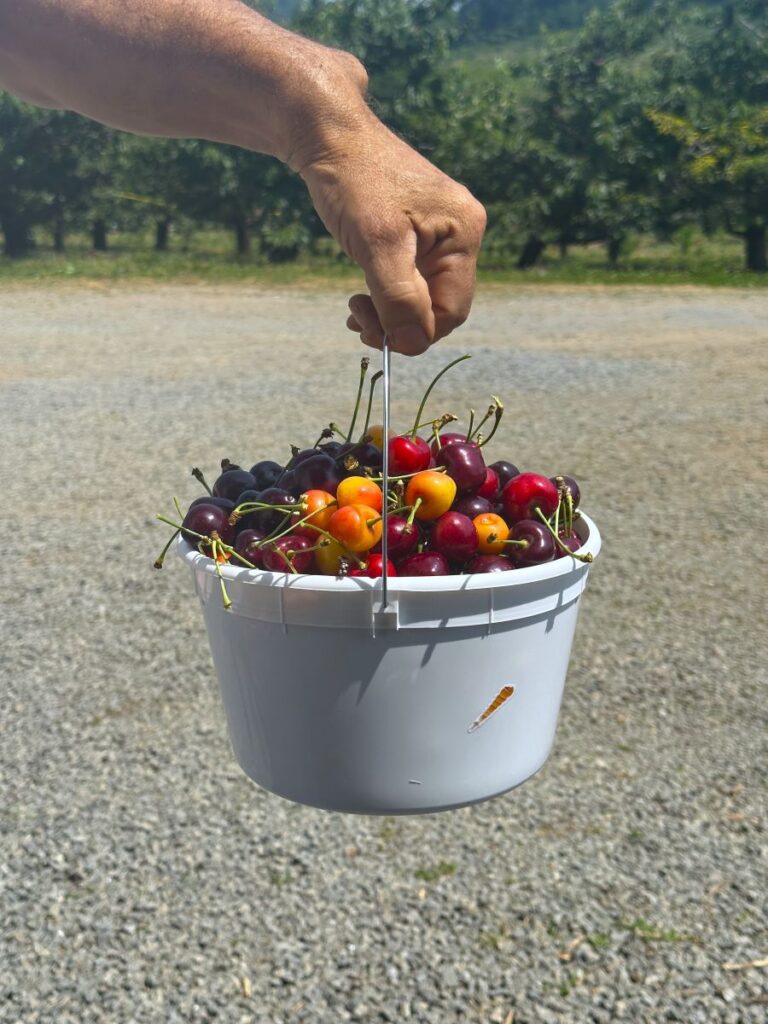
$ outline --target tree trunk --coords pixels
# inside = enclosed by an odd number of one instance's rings
[[[623,238],[610,238],[608,241],[608,258],[609,266],[615,270],[618,265]]]
[[[535,265],[539,260],[545,248],[545,244],[543,240],[535,235],[531,235],[526,242],[517,263],[517,269],[527,269]]]
[[[65,252],[65,231],[63,218],[57,218],[54,224],[53,237],[53,247],[55,252],[60,253]]]
[[[92,229],[92,245],[94,250],[99,251],[106,251],[108,247],[107,244],[107,226],[106,221],[102,218],[98,218],[93,222]]]
[[[235,221],[234,226],[236,241],[236,250],[238,255],[246,255],[250,250],[250,236],[248,226],[245,219],[239,219]]]
[[[19,258],[27,254],[32,245],[28,226],[24,221],[12,216],[1,216],[0,221],[4,237],[4,254],[11,258]]]
[[[156,231],[155,236],[155,250],[159,252],[166,252],[168,248],[170,225],[171,223],[169,218],[157,220],[155,226]]]
[[[768,264],[766,248],[766,242],[767,230],[765,225],[750,225],[745,232],[745,257],[747,270],[761,272],[768,270]]]

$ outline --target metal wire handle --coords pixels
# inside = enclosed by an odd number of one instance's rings
[[[381,543],[382,557],[382,610],[388,606],[388,514],[389,462],[388,446],[390,415],[390,373],[391,351],[388,336],[384,333],[382,350],[383,364],[383,425],[382,448],[382,488],[383,494],[382,517],[382,539]]]

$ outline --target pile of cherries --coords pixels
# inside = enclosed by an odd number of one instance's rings
[[[362,434],[353,433],[368,361],[363,359],[355,415],[345,436],[334,423],[324,430],[313,447],[293,450],[287,464],[266,460],[245,469],[225,459],[211,489],[198,469],[191,471],[209,492],[193,500],[185,515],[176,503],[180,522],[157,516],[176,530],[155,565],[159,567],[178,532],[216,562],[275,572],[377,577],[384,573],[381,550],[384,500],[388,501],[387,542],[389,576],[430,576],[507,571],[543,563],[568,555],[589,562],[592,556],[578,552],[583,544],[573,526],[579,515],[580,489],[575,480],[565,474],[552,477],[520,470],[506,459],[486,464],[483,449],[500,422],[504,406],[495,396],[484,419],[473,429],[474,413],[466,433],[445,432],[443,428],[457,417],[449,414],[429,423],[432,433],[430,442],[418,434],[424,403],[439,377],[460,359],[444,368],[427,389],[412,430],[388,438],[389,485],[386,497],[382,489],[383,428],[368,425],[377,373],[371,380],[368,412]],[[489,419],[494,423],[485,439],[480,430]]]

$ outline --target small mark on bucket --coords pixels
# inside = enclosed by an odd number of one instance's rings
[[[474,732],[512,696],[515,690],[514,685],[507,685],[502,688],[494,699],[485,709],[473,722],[468,729],[468,733]]]

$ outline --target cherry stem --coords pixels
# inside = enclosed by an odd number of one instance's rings
[[[207,482],[202,472],[199,468],[196,467],[191,470],[191,474],[204,488],[208,494],[212,496],[212,491]]]
[[[312,447],[317,448],[323,439],[331,438],[334,432],[331,426],[324,428]]]
[[[365,380],[370,362],[369,357],[362,357],[360,365],[360,374],[356,400],[352,417],[348,431],[347,437],[352,438],[357,419]]]
[[[260,547],[273,542],[289,534],[296,528],[306,524],[314,528],[309,521],[317,512],[323,510],[316,510],[294,523],[290,523],[287,529],[283,530],[284,519],[276,529],[283,532],[272,533],[258,542],[256,546]],[[324,507],[338,506],[336,501],[335,501]],[[296,508],[301,506],[292,506]]]
[[[312,523],[307,523],[308,527],[314,530],[328,541],[341,547],[345,557],[349,558],[356,562],[359,567],[363,568],[364,564],[355,553],[346,548],[347,547],[327,531]],[[320,546],[328,546],[321,543]]]
[[[491,408],[495,417],[495,422],[488,436],[482,440],[478,434],[478,447],[482,447],[490,441],[496,432],[501,421],[504,411],[503,403],[496,396],[492,396],[495,405]]]
[[[211,537],[211,549],[216,573],[219,580],[225,610],[230,610],[232,602],[227,592],[218,558],[219,549],[223,550],[224,544],[218,539],[218,534],[216,538]]]
[[[591,553],[587,553],[583,555],[573,551],[562,541],[540,509],[536,508],[536,514],[546,526],[552,535],[558,547],[568,555],[582,562],[590,563],[594,560]]]
[[[475,410],[470,408],[470,415],[469,424],[466,436],[469,441],[472,435],[475,416]]]
[[[422,414],[429,396],[439,379],[451,368],[461,362],[472,357],[469,353],[457,358],[447,365],[435,376],[425,392],[415,418],[413,427],[410,432],[410,437],[415,437]]]
[[[489,407],[486,413],[477,425],[475,429],[467,434],[467,441],[471,441],[473,434],[477,434],[479,441],[480,435],[480,431],[489,418],[493,415],[496,408],[495,404]]]
[[[412,526],[417,512],[420,506],[423,502],[423,498],[418,497],[415,502],[412,508],[407,520],[407,524],[409,527]]]
[[[373,397],[376,384],[383,375],[383,371],[381,370],[373,374],[370,380],[368,402],[364,426],[363,429],[363,437],[367,434],[369,426],[372,409]]]
[[[349,436],[345,434],[335,422],[331,422],[329,425],[329,429],[330,429],[344,439],[345,442],[349,440]]]
[[[162,551],[153,564],[154,568],[159,570],[163,568],[164,561],[168,551],[170,549],[171,545],[178,536],[181,530],[177,528],[164,547]]]
[[[529,540],[506,539],[501,543],[519,546],[526,548],[531,545]]]
[[[428,470],[421,470],[407,474],[401,474],[396,476],[390,475],[389,480],[395,482],[411,478],[419,475]],[[448,468],[440,466],[429,470],[429,472],[446,473]],[[383,482],[383,476],[375,476],[368,478],[375,482]]]

